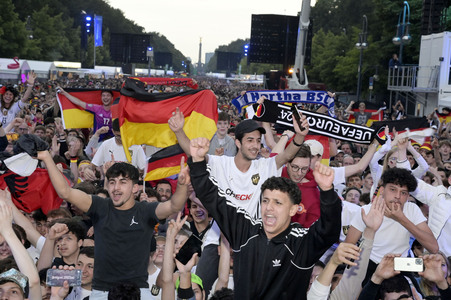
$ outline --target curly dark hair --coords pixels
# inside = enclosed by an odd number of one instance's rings
[[[398,168],[391,168],[386,170],[385,170],[381,177],[382,185],[384,187],[389,183],[401,186],[406,186],[409,192],[414,192],[417,187],[417,182],[416,178],[412,175],[411,171],[409,170]]]
[[[106,177],[108,180],[114,178],[121,176],[128,178],[134,183],[132,184],[138,184],[139,180],[139,172],[137,168],[132,165],[128,163],[123,162],[119,162],[114,164],[108,169],[106,173]]]
[[[269,178],[262,184],[261,189],[261,196],[265,190],[272,190],[270,191],[276,190],[287,193],[290,199],[293,204],[299,204],[301,201],[301,192],[296,184],[290,178],[276,177],[274,176]]]

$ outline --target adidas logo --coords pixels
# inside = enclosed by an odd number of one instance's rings
[[[273,263],[273,267],[280,267],[281,266],[280,261],[281,260],[276,259],[272,261]]]

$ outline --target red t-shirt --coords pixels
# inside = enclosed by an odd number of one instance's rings
[[[296,222],[300,224],[305,228],[310,227],[320,216],[320,194],[319,189],[313,175],[313,172],[310,168],[305,177],[310,182],[300,183],[297,184],[301,192],[301,201],[299,205],[298,211],[291,219],[292,222]],[[289,178],[286,165],[282,171],[282,177]]]

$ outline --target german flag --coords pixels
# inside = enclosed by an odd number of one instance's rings
[[[171,176],[180,172],[180,162],[183,155],[185,158],[185,162],[187,161],[187,157],[182,149],[179,144],[177,144],[165,148],[160,150],[152,155],[148,162],[147,169],[148,170],[145,179],[146,181],[162,179]]]
[[[377,114],[378,115],[371,116],[368,120],[366,125],[367,127],[371,127],[372,123],[377,121],[381,121],[383,120],[384,112],[382,111]],[[377,112],[379,108],[373,103],[372,102],[368,102],[364,101],[366,107],[365,112],[369,112],[374,113],[372,112]],[[359,107],[360,102],[358,102],[353,105],[353,107],[352,111],[357,112],[359,112],[358,105]],[[354,123],[355,125],[355,119],[354,115],[350,114],[348,121],[350,123]]]
[[[441,123],[446,122],[444,123],[449,123],[451,120],[451,113],[446,114],[440,113],[437,111],[435,111],[436,114],[440,122]]]
[[[218,116],[216,95],[210,90],[191,90],[180,93],[165,93],[151,94],[144,90],[144,83],[136,80],[127,79],[121,91],[121,97],[117,109],[123,145],[128,159],[131,160],[127,149],[132,145],[146,144],[160,148],[166,148],[177,144],[176,135],[169,129],[168,120],[178,106],[185,116],[184,130],[189,139],[200,137],[212,138],[217,129],[216,125]],[[167,148],[165,153],[153,154],[145,180],[155,180],[179,173],[180,156],[176,156],[173,148]],[[156,172],[155,168],[166,168],[165,171]],[[164,176],[155,174],[166,174]]]
[[[385,140],[385,134],[384,129],[387,125],[389,128],[391,139],[394,139],[393,132],[393,128],[397,131],[400,138],[408,137],[409,138],[414,139],[417,143],[422,144],[426,141],[430,140],[430,138],[434,133],[433,129],[429,128],[429,123],[426,117],[414,117],[416,118],[411,118],[399,120],[390,120],[378,122],[374,122],[371,127],[371,128],[375,129],[377,137]]]
[[[149,85],[159,85],[180,86],[185,86],[189,87],[193,89],[198,89],[198,85],[193,79],[189,78],[172,78],[150,77],[130,77],[131,79],[135,79],[144,82]]]
[[[94,115],[90,112],[86,111],[82,108],[74,104],[63,95],[57,92],[57,99],[62,113],[62,117],[63,125],[65,129],[77,128],[92,128],[94,125]],[[104,90],[92,89],[65,89],[65,91],[83,101],[89,104],[95,104],[102,105],[101,95]],[[112,90],[114,99],[120,96],[120,91]]]

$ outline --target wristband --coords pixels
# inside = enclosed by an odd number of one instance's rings
[[[78,163],[78,159],[76,158],[71,158],[70,161],[70,163]]]
[[[183,299],[189,299],[193,297],[194,296],[194,292],[191,287],[185,289],[178,287],[177,292],[177,294],[178,298]]]
[[[302,142],[301,144],[296,143],[295,139],[293,139],[292,142],[295,146],[300,147],[302,146]]]

